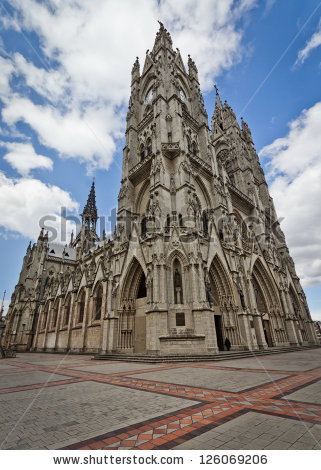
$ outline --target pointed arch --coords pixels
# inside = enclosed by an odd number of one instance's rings
[[[253,282],[253,286],[258,285],[259,286],[258,293],[261,294],[260,302],[262,302],[261,306],[263,309],[263,300],[268,311],[276,305],[280,306],[280,304],[276,289],[273,280],[260,260],[261,259],[257,259],[254,264],[252,272]]]
[[[238,210],[233,209],[236,220],[239,227],[241,238],[242,236],[242,239],[246,240],[248,239],[247,226],[242,216]]]
[[[212,206],[211,202],[211,198],[207,189],[200,176],[198,175],[195,176],[195,181],[200,188],[202,194],[204,198],[206,204],[206,208],[202,207],[202,209],[210,209]]]
[[[151,87],[152,86],[152,82],[156,79],[156,76],[154,72],[149,72],[144,78],[141,87],[141,96],[143,101],[145,102],[145,96],[147,92]]]
[[[293,308],[294,313],[298,316],[300,316],[301,311],[300,304],[299,300],[296,294],[295,290],[292,285],[293,284],[290,284],[289,289],[289,294]]]
[[[71,307],[71,296],[70,291],[65,298],[64,307],[64,311],[63,322],[62,326],[67,326],[69,323]]]
[[[149,179],[147,179],[143,184],[138,193],[135,204],[135,211],[136,213],[140,213],[141,211],[141,204],[143,200],[145,194],[149,187],[150,183]]]
[[[182,75],[181,73],[177,73],[177,78],[179,79],[181,88],[182,88],[187,98],[190,94],[190,89],[186,81]]]
[[[140,263],[136,257],[133,257],[127,269],[127,272],[124,278],[124,282],[122,287],[120,299],[121,304],[120,306],[122,309],[122,303],[130,299],[133,301],[138,298],[137,296],[142,294],[142,285],[146,278],[145,273]]]
[[[52,307],[51,323],[51,327],[54,328],[57,326],[58,313],[59,307],[59,298],[57,297],[54,301]]]
[[[78,296],[78,307],[77,318],[76,323],[82,323],[84,319],[85,306],[86,294],[85,289],[84,287],[80,289]]]
[[[223,302],[224,304],[224,299],[230,298],[232,300],[234,299],[233,290],[228,276],[225,268],[222,262],[217,254],[216,254],[213,259],[209,270],[209,274],[211,282],[212,294],[214,298],[220,306]]]
[[[94,300],[93,319],[94,321],[97,320],[99,321],[101,319],[102,315],[103,294],[103,286],[101,282],[98,282],[96,286],[94,293]]]
[[[46,327],[48,319],[49,309],[49,300],[47,300],[43,308],[42,314],[41,317],[41,322],[40,329],[44,330]]]
[[[181,263],[182,267],[185,267],[187,264],[187,259],[184,253],[177,249],[175,249],[169,254],[167,258],[168,260],[168,264],[171,265],[174,261],[175,258],[179,258],[178,259]]]
[[[173,282],[174,300],[174,304],[184,304],[184,294],[183,283],[182,270],[182,266],[178,258],[176,256],[173,261]]]

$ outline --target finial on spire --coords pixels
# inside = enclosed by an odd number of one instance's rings
[[[168,45],[171,49],[172,45],[172,40],[170,34],[164,26],[162,22],[158,20],[158,22],[160,26],[158,31],[156,35],[155,41],[152,53],[156,53],[161,44],[164,46],[168,47]]]
[[[140,68],[139,57],[137,56],[132,68],[132,75],[134,76],[133,78],[137,77],[135,76],[139,77],[140,73]]]
[[[221,109],[222,107],[222,105],[220,97],[218,88],[216,84],[214,84],[214,86],[216,93],[216,99],[215,110],[217,109]]]

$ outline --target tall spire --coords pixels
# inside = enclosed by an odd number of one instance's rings
[[[96,223],[98,218],[96,205],[95,192],[95,184],[93,180],[87,202],[81,215],[82,217],[82,223],[89,228],[93,228],[95,231],[96,227]]]
[[[243,119],[243,117],[241,117],[242,131],[242,133],[245,138],[248,142],[253,144],[254,146],[253,142],[251,132],[247,124]]]
[[[222,105],[218,90],[218,88],[216,84],[214,84],[214,87],[216,91],[216,99],[215,110],[218,109],[222,109],[223,106]]]
[[[217,85],[215,83],[214,87],[216,91],[216,102],[211,124],[212,124],[212,135],[216,137],[221,134],[224,128],[223,125],[223,108],[219,94]]]
[[[161,46],[167,47],[172,50],[172,41],[170,33],[167,30],[164,26],[162,22],[158,21],[158,22],[160,26],[159,30],[156,35],[155,41],[152,53],[154,54],[158,51]]]

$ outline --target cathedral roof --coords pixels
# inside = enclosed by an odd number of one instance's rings
[[[48,243],[48,255],[51,257],[62,259],[64,252],[65,259],[68,259],[73,261],[76,260],[76,249],[69,247],[67,247],[61,244],[55,243]]]

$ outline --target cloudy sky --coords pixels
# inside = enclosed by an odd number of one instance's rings
[[[174,46],[179,48],[185,61],[190,53],[197,65],[209,118],[213,113],[215,98],[212,84],[217,83],[223,100],[227,100],[239,119],[242,115],[251,128],[256,148],[263,164],[284,232],[315,319],[321,319],[321,59],[321,3],[317,0],[201,0],[27,0],[1,0],[0,5],[0,250],[1,257],[0,294],[6,289],[8,299],[18,279],[23,256],[30,239],[36,241],[40,224],[50,225],[62,240],[73,224],[67,219],[66,230],[61,229],[62,207],[67,216],[77,216],[86,201],[92,178],[96,179],[98,214],[105,216],[106,230],[110,229],[109,215],[116,206],[121,176],[121,164],[125,122],[129,94],[131,66],[138,55],[142,64],[147,50],[152,48],[160,19],[172,34]]]

